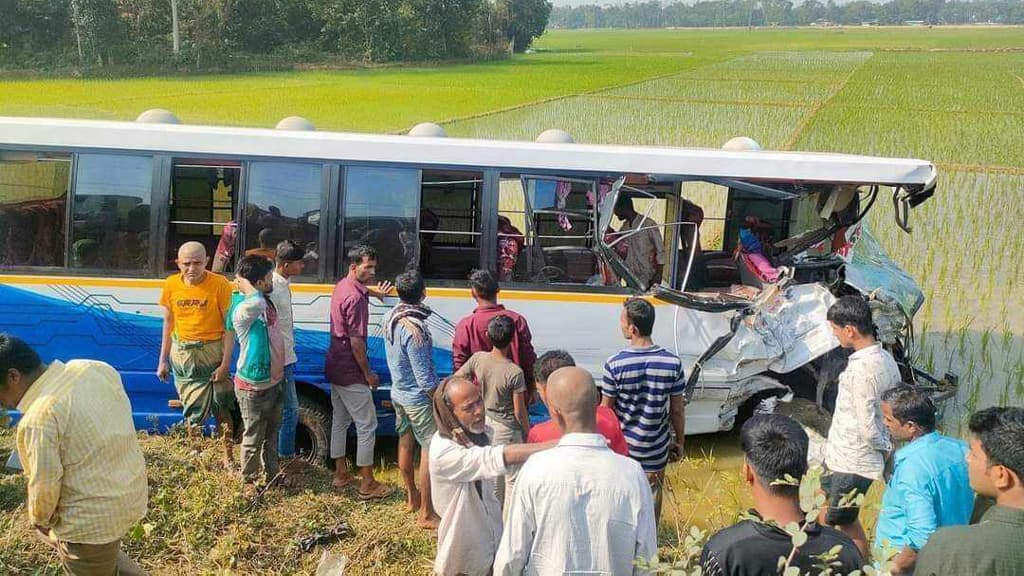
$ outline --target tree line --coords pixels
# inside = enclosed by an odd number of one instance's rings
[[[338,59],[357,62],[379,62],[494,57],[525,49],[546,27],[552,6],[545,0],[0,0],[0,68],[51,69],[55,68],[104,69],[145,72],[166,69],[202,69],[247,68],[259,63],[315,62]]]
[[[551,13],[550,26],[558,28],[643,28],[741,26],[787,26],[829,23],[848,25],[868,23],[884,25],[899,25],[909,21],[930,24],[966,24],[979,23],[1024,24],[1024,3],[1020,0],[891,0],[885,4],[859,0],[839,5],[835,1],[806,0],[796,6],[791,0],[701,0],[691,4],[680,2],[664,3],[653,1],[600,6],[596,5],[556,6]]]

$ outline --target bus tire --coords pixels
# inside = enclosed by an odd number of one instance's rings
[[[298,427],[296,440],[297,448],[301,450],[306,460],[312,464],[324,467],[329,456],[329,451],[332,415],[330,408],[315,398],[300,393],[298,399]]]

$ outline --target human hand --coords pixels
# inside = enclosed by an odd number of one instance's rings
[[[384,302],[384,298],[386,297],[393,287],[392,283],[388,281],[383,281],[378,284],[377,288],[377,292],[376,297],[382,302]]]
[[[157,376],[160,381],[166,383],[169,379],[170,372],[168,363],[164,360],[160,360],[156,373]]]
[[[224,381],[228,379],[230,374],[230,367],[221,363],[215,370],[211,376],[211,382],[217,382]]]
[[[682,460],[685,456],[684,446],[683,442],[679,441],[674,441],[669,445],[668,458],[670,462],[678,462]]]
[[[379,377],[374,371],[370,371],[365,375],[367,382],[367,384],[371,390],[376,390],[379,385]]]

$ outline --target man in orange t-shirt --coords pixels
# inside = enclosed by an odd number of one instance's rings
[[[225,319],[231,303],[232,286],[224,276],[205,270],[209,260],[204,246],[197,242],[186,242],[179,248],[177,263],[181,272],[166,279],[159,303],[164,309],[163,333],[157,375],[163,382],[173,371],[175,387],[184,407],[184,418],[190,432],[197,426],[202,426],[211,414],[215,417],[218,433],[224,428],[225,465],[232,467],[234,462],[231,439],[233,435],[231,413],[235,403],[234,390],[229,376],[235,336],[225,329]]]
[[[554,350],[545,353],[537,360],[534,371],[536,379],[537,389],[543,401],[547,404],[547,380],[550,375],[561,368],[575,366],[574,359],[565,350]],[[628,448],[617,417],[611,408],[598,405],[596,412],[596,424],[597,432],[605,437],[611,450],[623,456],[628,456]],[[540,443],[560,439],[563,434],[553,419],[548,421],[531,427],[527,439],[527,443]]]

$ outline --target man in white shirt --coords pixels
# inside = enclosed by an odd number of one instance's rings
[[[494,575],[535,575],[592,574],[621,575],[643,573],[636,560],[651,562],[657,555],[657,536],[652,493],[640,463],[611,451],[604,437],[596,432],[596,413],[599,395],[591,374],[578,367],[565,367],[553,373],[547,381],[548,408],[563,434],[556,448],[532,457],[522,468],[513,493],[506,525],[494,566]]]
[[[617,236],[627,236],[621,241],[627,245],[625,264],[640,281],[650,285],[661,283],[665,258],[663,240],[656,222],[637,213],[634,207],[632,198],[620,193],[614,208],[614,215],[623,222],[618,231]]]
[[[276,309],[278,317],[278,325],[284,345],[285,353],[285,377],[283,385],[283,394],[284,400],[281,424],[278,436],[278,458],[289,459],[295,455],[295,438],[298,421],[298,400],[295,386],[294,371],[297,360],[295,345],[292,299],[290,284],[291,278],[302,273],[304,266],[305,251],[293,242],[286,240],[279,243],[276,248],[276,266],[273,276],[273,290],[268,297]]]
[[[848,495],[853,492],[857,495],[866,494],[873,481],[883,479],[885,456],[893,449],[881,406],[883,393],[901,382],[901,375],[895,360],[875,339],[875,330],[869,305],[862,296],[849,295],[838,299],[828,311],[827,318],[842,348],[853,349],[846,368],[838,377],[838,394],[825,449],[825,466],[828,472],[822,479],[822,486],[829,498],[829,505],[819,520],[824,524],[836,527],[853,539],[863,557],[868,558],[867,537],[858,519],[859,507],[853,504]]]
[[[442,518],[438,528],[438,546],[434,566],[434,573],[441,576],[483,576],[490,573],[502,531],[502,509],[495,496],[495,479],[505,475],[507,466],[525,462],[530,455],[553,446],[556,443],[490,445],[489,429],[485,424],[485,410],[479,386],[468,380],[454,377],[444,381],[435,389],[432,400],[437,430],[429,445],[429,467],[432,499],[435,510]]]

